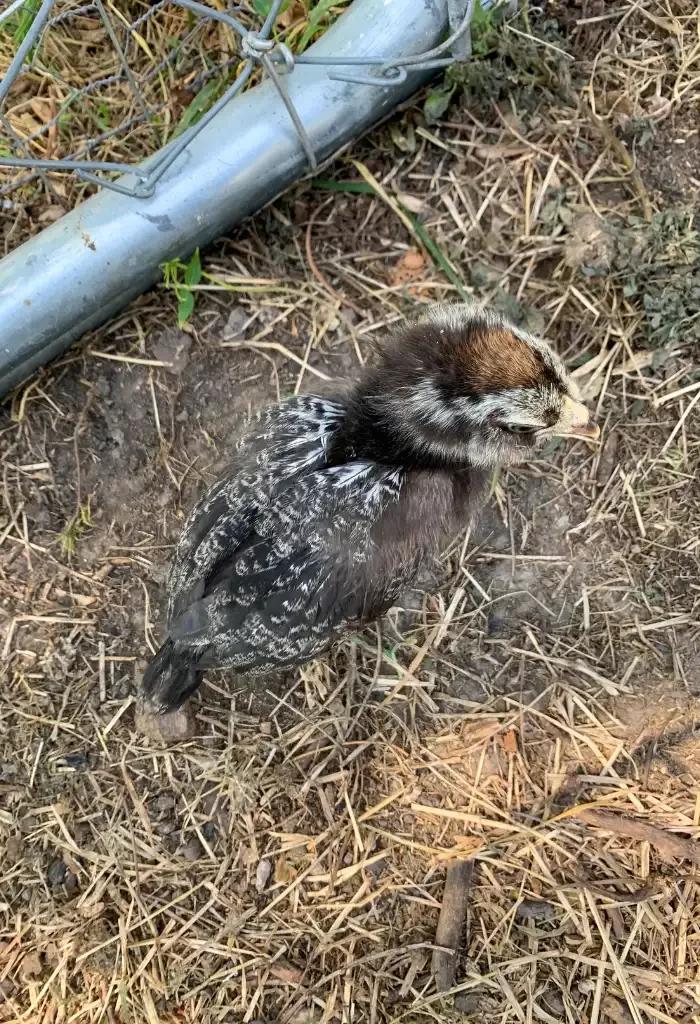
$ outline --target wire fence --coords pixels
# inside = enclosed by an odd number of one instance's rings
[[[469,27],[476,0],[448,0],[450,35],[441,45],[426,53],[404,58],[316,57],[303,51],[324,23],[320,16],[314,20],[314,3],[304,6],[305,17],[294,20],[295,4],[285,5],[283,0],[251,0],[251,6],[209,5],[193,0],[97,0],[86,4],[65,0],[0,0],[0,197],[6,207],[14,205],[8,194],[26,203],[43,190],[65,206],[76,202],[97,184],[136,197],[150,197],[167,168],[236,94],[263,76],[270,78],[284,102],[312,169],[317,165],[313,148],[288,93],[285,80],[299,64],[328,64],[330,78],[384,88],[404,82],[410,70],[444,67],[470,54]],[[329,5],[321,3],[319,9],[329,13]],[[338,0],[340,10],[347,0]]]

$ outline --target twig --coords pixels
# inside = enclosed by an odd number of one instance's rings
[[[353,301],[335,289],[320,271],[313,256],[311,245],[311,231],[316,218],[324,207],[320,207],[311,214],[307,226],[305,240],[305,249],[307,261],[310,269],[315,278],[334,300],[351,308],[361,317],[364,318],[366,311]]]
[[[437,992],[446,991],[452,987],[455,981],[457,964],[457,955],[465,925],[474,864],[473,860],[459,860],[453,861],[448,865],[441,909],[436,934],[435,945],[444,948],[434,949],[432,960],[432,973],[435,978]]]
[[[679,431],[681,430],[686,419],[693,408],[700,399],[700,392],[698,392],[691,400],[683,412],[677,423],[661,449],[659,456],[663,455],[668,450]]]
[[[169,368],[173,364],[161,360],[133,357],[117,354],[103,352],[95,350],[88,350],[88,355],[98,358],[130,364],[153,367]]]
[[[610,812],[589,808],[574,812],[571,816],[575,817],[587,824],[639,841],[646,841],[656,848],[662,857],[667,860],[679,859],[688,860],[700,867],[700,845],[685,837],[673,834],[654,825]]]
[[[362,161],[353,160],[352,162],[365,181],[373,188],[379,197],[383,200],[402,222],[411,235],[415,238],[421,248],[424,249],[424,241],[420,234],[416,229],[414,224],[401,208],[397,201],[392,198],[365,165]]]
[[[331,377],[307,363],[303,359],[292,352],[285,346],[277,342],[257,342],[252,341],[234,342],[222,342],[220,347],[239,348],[248,348],[254,350],[267,350],[278,351],[288,359],[303,367],[317,377],[325,381],[331,381]]]

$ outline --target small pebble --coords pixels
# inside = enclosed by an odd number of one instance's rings
[[[152,351],[155,358],[169,364],[166,368],[168,372],[175,374],[182,373],[189,363],[189,350],[192,344],[192,337],[184,331],[174,328],[167,328],[158,335],[153,345]]]
[[[196,729],[196,725],[191,706],[187,701],[182,707],[177,710],[163,714],[143,709],[137,710],[135,716],[135,724],[137,731],[153,740],[169,743],[187,739],[194,735]]]
[[[223,335],[224,339],[228,340],[241,339],[244,335],[244,328],[250,318],[250,314],[242,307],[238,306],[234,306],[230,313],[223,331]]]
[[[523,899],[517,908],[515,914],[516,920],[552,921],[556,916],[556,908],[550,903],[543,900],[527,899]]]
[[[256,873],[255,886],[258,893],[262,893],[266,886],[272,872],[272,866],[269,860],[264,859],[259,862]]]
[[[9,862],[9,863],[13,863],[20,859],[24,850],[24,843],[20,836],[14,836],[9,837],[6,843],[6,850],[5,855]]]
[[[42,965],[40,957],[37,953],[28,953],[22,958],[21,971],[24,977],[28,979],[41,975],[42,971]]]
[[[0,1006],[9,999],[11,998],[15,990],[15,984],[8,978],[0,981]]]
[[[201,859],[203,852],[201,844],[197,836],[193,834],[187,841],[182,850],[182,855],[186,861],[193,863]]]
[[[53,859],[48,868],[46,877],[49,884],[53,887],[61,886],[64,882],[67,870],[65,865],[61,859]]]
[[[481,999],[478,993],[475,992],[459,993],[455,998],[455,1009],[461,1012],[466,1013],[474,1012],[479,1009],[481,1003]]]

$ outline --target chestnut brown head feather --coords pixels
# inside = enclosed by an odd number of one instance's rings
[[[543,362],[541,357],[526,343],[504,326],[490,329],[474,330],[468,344],[458,343],[456,354],[459,367],[465,378],[472,382],[473,389],[484,393],[513,388],[536,388],[543,372]]]
[[[378,364],[359,385],[352,400],[345,435],[353,449],[379,459],[392,458],[420,466],[466,464],[483,467],[500,462],[512,464],[523,460],[538,443],[558,432],[582,431],[587,418],[575,385],[561,360],[547,343],[515,327],[503,315],[475,306],[443,306],[430,309],[424,318],[406,326],[385,346]]]

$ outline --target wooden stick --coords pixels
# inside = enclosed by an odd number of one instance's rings
[[[437,991],[446,991],[454,985],[457,965],[457,956],[465,925],[474,861],[461,859],[452,861],[448,866],[441,909],[436,934],[435,945],[446,948],[433,950],[432,973],[435,978]]]
[[[647,841],[656,848],[663,858],[667,860],[677,859],[688,860],[700,867],[700,844],[686,837],[671,833],[654,825],[610,812],[590,808],[577,811],[574,816],[586,823],[629,838],[641,841]]]

